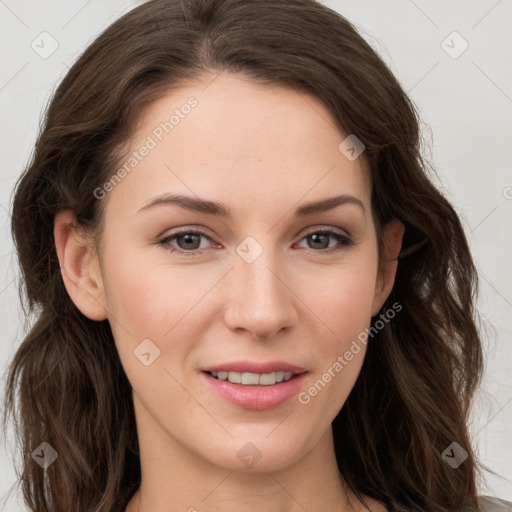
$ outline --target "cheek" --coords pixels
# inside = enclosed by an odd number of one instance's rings
[[[212,286],[220,279],[210,270],[206,270],[201,274],[192,264],[172,265],[161,263],[154,263],[146,251],[130,251],[126,248],[121,258],[110,255],[103,271],[107,277],[107,305],[112,317],[110,321],[117,349],[126,372],[134,382],[144,375],[156,375],[158,370],[168,369],[187,361],[196,343],[204,333],[205,314],[212,306],[208,302],[208,293],[215,290]],[[149,372],[135,357],[142,349],[142,342],[157,355],[150,367],[153,371]],[[152,341],[148,346],[146,340]]]
[[[310,295],[307,302],[326,328],[322,331],[326,334],[317,338],[311,360],[316,362],[311,377],[298,397],[298,401],[311,415],[311,419],[321,416],[326,428],[339,412],[349,395],[359,375],[366,352],[366,333],[370,323],[376,272],[369,260],[366,264],[354,265],[334,274],[332,280],[323,282],[321,289],[311,284],[310,289],[315,293]]]
[[[361,254],[361,257],[355,257],[353,261],[339,268],[329,268],[325,274],[312,276],[308,279],[304,279],[301,285],[302,293],[305,302],[325,326],[336,335],[336,339],[343,343],[352,337],[357,336],[370,322],[376,282],[376,259]]]
[[[319,279],[311,279],[304,283],[310,291],[306,302],[321,322],[323,335],[317,337],[312,358],[315,363],[312,375],[299,398],[299,403],[307,407],[309,411],[324,417],[327,425],[338,413],[345,402],[357,379],[366,354],[366,332],[370,325],[373,299],[375,287],[377,258],[369,251],[355,255],[342,267],[329,269],[330,277],[324,276]]]
[[[120,250],[123,258],[105,252],[104,279],[110,323],[118,351],[126,372],[136,369],[137,374],[141,369],[140,363],[134,356],[137,349],[144,340],[149,340],[156,345],[155,354],[166,349],[162,344],[163,334],[169,331],[183,314],[182,305],[187,302],[183,296],[183,285],[168,274],[164,280],[162,269],[152,267],[129,252]]]
[[[191,266],[171,268],[165,265],[152,262],[151,255],[143,257],[145,251],[131,251],[127,248],[125,252],[121,251],[123,257],[107,256],[109,263],[105,265],[105,274],[107,278],[107,302],[110,312],[120,320],[124,320],[127,330],[138,336],[148,336],[153,335],[159,337],[170,329],[173,325],[183,314],[186,309],[192,307],[193,303],[198,301],[203,293],[197,280],[194,280],[194,274]]]
[[[108,303],[109,309],[119,322],[123,322],[127,330],[135,335],[148,336],[153,333],[162,332],[164,319],[159,313],[165,306],[169,299],[163,295],[165,289],[160,283],[156,283],[148,273],[141,270],[137,272],[132,269],[124,270],[121,264],[110,274],[109,285],[109,298]],[[169,283],[170,289],[172,289],[172,283]]]

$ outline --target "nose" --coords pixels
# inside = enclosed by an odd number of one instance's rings
[[[271,250],[265,250],[255,261],[248,263],[241,258],[237,258],[233,268],[224,284],[226,293],[225,323],[232,331],[249,331],[256,339],[270,339],[276,336],[280,331],[292,328],[295,324],[298,316],[294,302],[296,298],[288,283],[281,268],[270,254]]]

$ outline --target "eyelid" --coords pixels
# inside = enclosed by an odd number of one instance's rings
[[[332,226],[324,226],[318,225],[311,228],[307,228],[307,231],[303,234],[301,239],[310,234],[326,231],[333,232],[348,238],[353,238],[352,234],[347,231],[346,229],[336,228]]]
[[[332,247],[318,250],[306,248],[300,249],[309,254],[313,254],[316,256],[326,256],[357,244],[353,237],[348,231],[330,226],[312,226],[306,231],[296,243],[299,243],[311,234],[327,234],[328,236],[337,240],[338,244]],[[168,245],[169,240],[173,239],[181,235],[190,234],[194,234],[202,236],[211,242],[215,243],[211,237],[207,234],[203,228],[191,227],[186,227],[176,228],[177,230],[161,236],[154,242],[165,247],[164,248],[172,253],[178,253],[178,255],[185,255],[189,257],[203,254],[207,249],[200,249],[185,251]]]
[[[183,226],[170,231],[166,230],[162,234],[155,237],[155,240],[159,240],[188,233],[199,233],[203,235],[207,238],[212,241],[212,237],[207,232],[206,228],[199,226],[198,227],[192,226]],[[300,240],[306,236],[323,231],[333,231],[348,238],[354,238],[352,234],[348,230],[328,225],[315,225],[306,229]],[[300,234],[304,230],[301,230]]]
[[[190,234],[199,234],[208,240],[213,242],[213,237],[209,234],[209,230],[202,226],[196,226],[192,225],[190,226],[182,226],[171,229],[167,229],[153,239],[152,242],[157,244],[163,241],[174,238],[181,235]]]

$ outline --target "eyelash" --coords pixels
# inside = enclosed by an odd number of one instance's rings
[[[319,250],[309,249],[305,249],[305,252],[317,255],[321,255],[330,254],[351,246],[355,245],[354,239],[335,231],[326,229],[327,230],[316,230],[305,234],[301,240],[311,235],[315,234],[328,235],[338,241],[340,245],[325,249]],[[172,253],[177,253],[181,255],[193,256],[202,254],[204,250],[185,251],[169,246],[170,241],[182,235],[190,234],[195,235],[201,235],[211,241],[211,238],[204,232],[200,230],[184,230],[166,236],[156,242]]]

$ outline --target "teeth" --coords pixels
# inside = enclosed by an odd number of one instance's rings
[[[272,385],[276,383],[277,381],[277,374],[275,371],[274,373],[268,374],[264,374],[259,376],[255,374],[247,374],[250,375],[254,375],[256,380],[255,384],[266,385]]]
[[[260,376],[258,374],[248,373],[242,373],[241,376],[241,383],[245,385],[259,385]],[[228,373],[228,378],[229,380],[230,376]]]
[[[215,377],[220,380],[227,381],[238,384],[247,385],[273,385],[281,382],[290,380],[293,376],[293,372],[287,372],[279,371],[266,374],[259,374],[244,372],[229,372],[222,371],[218,372],[209,372]]]

